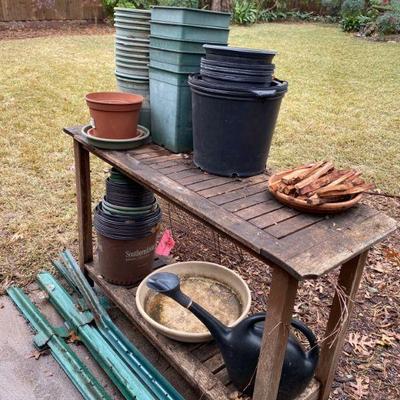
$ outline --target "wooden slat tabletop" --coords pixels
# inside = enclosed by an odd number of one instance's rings
[[[81,126],[63,129],[66,133],[72,136],[89,151],[120,170],[128,176],[150,188],[159,195],[179,206],[247,248],[263,260],[283,268],[297,279],[315,278],[328,272],[383,239],[396,229],[396,222],[386,215],[364,205],[359,205],[345,212],[335,216],[313,215],[298,212],[282,205],[272,198],[267,187],[268,175],[264,174],[242,179],[221,177],[205,173],[194,166],[190,156],[174,154],[158,146],[152,144],[128,151],[114,151],[102,150],[89,144],[81,134]]]

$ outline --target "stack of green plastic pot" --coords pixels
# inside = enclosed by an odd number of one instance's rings
[[[150,66],[149,70],[150,84],[152,138],[154,142],[161,145],[174,152],[186,152],[192,150],[192,124],[191,93],[187,82],[189,74],[199,72],[201,58],[204,54],[203,43],[226,45],[228,40],[230,17],[230,13],[215,12],[189,8],[156,6],[152,8],[151,23],[150,50]]]
[[[118,90],[125,92],[139,94],[144,97],[140,117],[139,123],[150,129],[151,120],[150,115],[149,84],[149,45],[150,21],[151,11],[117,7],[114,10],[114,16],[116,32],[115,49],[116,75]]]

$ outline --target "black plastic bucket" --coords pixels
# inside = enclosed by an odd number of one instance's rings
[[[201,65],[213,67],[221,67],[233,69],[237,70],[246,69],[250,69],[253,71],[268,71],[275,68],[275,64],[268,63],[266,64],[251,64],[236,62],[228,62],[220,60],[213,60],[207,59],[203,57],[201,60]]]
[[[206,63],[201,62],[200,66],[202,71],[206,71],[224,73],[236,75],[253,76],[259,76],[257,77],[267,76],[271,75],[274,71],[274,67],[266,69],[251,69],[243,68],[239,69],[220,66],[214,65],[210,65]]]
[[[103,209],[102,201],[96,208],[94,214],[94,226],[97,233],[97,241],[98,271],[108,282],[120,285],[131,285],[141,280],[152,271],[157,234],[160,225],[161,215],[161,210],[157,204],[153,210],[142,215],[137,215],[133,216],[120,214],[111,214]]]
[[[201,69],[201,75],[204,80],[209,82],[220,83],[225,83],[229,88],[231,82],[238,86],[252,86],[267,85],[271,84],[273,78],[271,74],[265,76],[249,75],[229,74],[221,72],[215,72]]]
[[[193,140],[194,147],[193,160],[196,166],[210,173],[225,176],[249,176],[256,175],[264,171],[282,99],[287,90],[287,82],[274,80],[271,87],[265,90],[251,91],[236,91],[228,89],[215,89],[205,86],[201,78],[197,74],[189,77],[189,82],[192,92]]]
[[[277,52],[272,50],[266,50],[268,51],[242,48],[237,48],[226,46],[204,44],[203,46],[206,52],[206,59],[213,60],[217,60],[225,62],[229,62],[247,64],[270,64]]]

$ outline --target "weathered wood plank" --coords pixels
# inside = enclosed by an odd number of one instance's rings
[[[248,221],[253,224],[259,228],[262,229],[279,223],[300,214],[299,212],[289,208],[283,207],[269,213],[252,219]]]
[[[146,165],[148,165],[154,169],[158,169],[182,165],[181,161],[179,160],[168,160],[157,163],[145,162]]]
[[[191,176],[203,176],[203,172],[197,168],[195,167],[192,168],[187,170],[168,174],[165,175],[169,178],[176,181],[180,182],[180,179]]]
[[[261,203],[256,204],[256,205],[245,208],[235,213],[235,215],[236,215],[246,220],[254,219],[255,218],[260,216],[278,209],[283,208],[283,205],[274,200],[269,200]]]
[[[225,365],[222,356],[220,352],[208,359],[203,363],[206,368],[207,368],[214,374],[223,369]]]
[[[77,205],[78,220],[79,254],[79,263],[82,269],[86,262],[90,262],[93,258],[92,229],[92,217],[91,194],[90,167],[90,162],[89,153],[79,142],[74,141],[75,173]]]
[[[149,152],[141,153],[133,155],[132,153],[128,153],[129,156],[136,159],[137,160],[149,160],[153,158],[159,157],[163,155],[167,155],[168,153],[166,150],[162,149],[158,150],[152,150]]]
[[[327,272],[347,261],[369,248],[383,237],[385,237],[390,234],[396,225],[395,221],[381,213],[377,213],[367,218],[356,226],[350,225],[345,229],[338,232],[331,230],[327,236],[328,240],[305,250],[287,261],[296,268],[300,267],[305,277],[312,278],[320,276],[322,271]]]
[[[214,178],[214,176],[206,173],[203,173],[199,174],[193,174],[182,178],[178,178],[177,181],[181,184],[187,186],[195,183],[209,180]]]
[[[148,159],[147,158],[144,162],[147,164],[156,165],[154,164],[159,164],[166,161],[179,161],[185,159],[179,154],[173,154],[169,153],[168,155],[160,156]]]
[[[223,208],[231,212],[236,212],[248,207],[250,207],[257,204],[268,201],[272,198],[271,194],[268,192],[263,190],[262,192],[258,193],[235,200],[228,203],[223,204]]]
[[[328,400],[338,360],[341,353],[355,299],[360,283],[364,267],[368,252],[364,253],[350,260],[342,266],[338,282],[338,286],[343,290],[344,298],[340,299],[336,292],[332,305],[325,335],[326,339],[322,344],[320,358],[316,374],[317,377],[321,383],[321,388],[319,400]],[[346,319],[342,322],[342,309],[347,308],[348,314]]]
[[[266,317],[261,350],[258,363],[253,400],[276,400],[279,386],[283,362],[287,344],[294,304],[297,292],[298,282],[286,272],[274,266],[272,276],[271,289],[268,301],[268,313]]]
[[[194,184],[186,185],[188,188],[196,192],[198,192],[204,190],[213,188],[231,182],[230,178],[219,177],[211,176],[209,175],[210,179],[195,183]]]
[[[268,177],[265,175],[259,175],[252,178],[245,179],[241,180],[232,181],[223,185],[214,188],[203,190],[205,191],[199,191],[198,194],[206,198],[208,198],[216,196],[230,192],[238,189],[242,189],[250,185],[257,183],[266,182]]]
[[[215,342],[210,342],[205,344],[204,344],[196,348],[192,351],[193,356],[195,356],[199,361],[203,362],[210,358],[219,353],[219,350],[216,345]]]
[[[284,260],[289,259],[304,252],[312,247],[331,240],[335,240],[335,237],[352,225],[357,226],[370,217],[379,213],[378,211],[367,207],[363,205],[360,205],[338,215],[327,217],[318,223],[305,228],[281,239],[283,252],[280,256]]]
[[[266,228],[265,230],[275,237],[280,239],[293,233],[301,230],[320,221],[324,219],[324,216],[317,216],[305,214],[299,214],[299,215],[284,221],[279,224]]]
[[[203,399],[214,400],[227,400],[229,391],[211,372],[211,371],[193,356],[189,351],[193,345],[180,343],[169,339],[159,334],[152,328],[147,323],[141,316],[136,307],[134,294],[132,290],[123,287],[110,284],[104,280],[101,276],[96,274],[96,271],[92,264],[86,265],[90,275],[101,288],[104,292],[124,313],[134,324],[140,332],[146,336],[150,342],[154,344],[161,353],[174,368],[195,388],[201,391]]]
[[[226,203],[231,202],[235,200],[242,199],[250,195],[262,192],[265,193],[266,191],[266,183],[262,182],[257,184],[251,185],[243,189],[237,190],[227,193],[222,194],[208,199],[217,205],[222,205]]]
[[[223,369],[216,373],[215,376],[220,380],[222,384],[226,386],[230,384],[231,382],[231,381],[226,368],[223,368]]]
[[[165,175],[167,175],[174,172],[179,172],[192,169],[193,168],[193,164],[190,164],[192,163],[186,161],[185,163],[181,163],[178,165],[165,168],[156,169],[159,171],[159,172]]]

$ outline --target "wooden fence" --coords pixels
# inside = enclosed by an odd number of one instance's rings
[[[101,19],[104,15],[101,0],[0,0],[0,21],[4,22],[9,21],[24,21],[47,20],[88,20]]]

